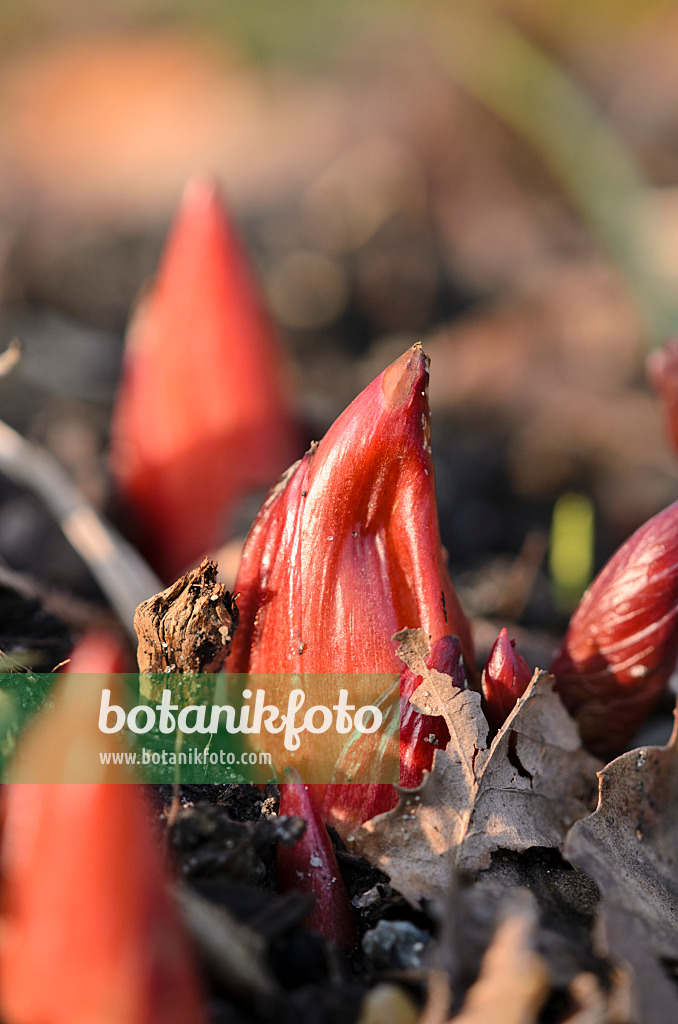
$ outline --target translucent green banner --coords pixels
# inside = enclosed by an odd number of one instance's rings
[[[351,673],[313,674],[126,675],[92,674],[42,675],[8,672],[0,677],[0,756],[3,781],[43,783],[145,782],[150,783],[264,783],[284,780],[284,770],[294,766],[306,783],[398,783],[399,775],[400,690],[396,674]]]

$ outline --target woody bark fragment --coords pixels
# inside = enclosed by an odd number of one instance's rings
[[[153,701],[160,699],[169,682],[178,699],[194,700],[196,696],[196,675],[213,673],[219,670],[229,652],[238,621],[238,610],[234,597],[217,578],[218,569],[215,562],[205,558],[199,566],[183,576],[165,590],[139,605],[134,618],[134,627],[138,637],[138,659],[140,674],[140,689],[143,696]]]

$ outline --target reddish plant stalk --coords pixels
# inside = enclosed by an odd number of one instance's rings
[[[297,816],[306,820],[306,830],[300,839],[290,848],[279,844],[276,853],[276,876],[280,892],[296,889],[312,894],[316,903],[304,922],[309,928],[340,946],[355,945],[357,937],[353,912],[339,867],[332,842],[308,787],[301,781],[281,785],[280,815]]]

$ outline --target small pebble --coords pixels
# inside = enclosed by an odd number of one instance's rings
[[[362,945],[365,955],[377,968],[403,970],[418,969],[422,966],[426,949],[431,940],[429,934],[407,921],[381,920],[375,928],[366,932],[362,940]]]
[[[411,998],[404,990],[393,984],[380,984],[369,992],[363,1001],[357,1024],[415,1024],[419,1016],[418,1009]]]

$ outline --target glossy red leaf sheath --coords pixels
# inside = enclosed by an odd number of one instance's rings
[[[232,672],[346,673],[348,690],[359,674],[400,672],[392,634],[406,626],[426,628],[434,641],[450,633],[459,635],[467,662],[472,663],[471,632],[447,572],[439,535],[429,434],[428,362],[421,348],[415,345],[377,377],[338,418],[321,442],[292,467],[262,507],[247,540],[235,588],[239,592],[240,623],[228,664]],[[324,700],[314,694],[314,703],[333,704],[331,693]],[[297,760],[302,774],[309,775],[303,757]],[[322,799],[322,789],[315,788],[315,799]]]
[[[636,731],[650,713],[668,682],[678,654],[678,501],[660,512],[637,530],[616,552],[593,581],[572,617],[566,635],[550,669],[556,677],[558,691],[567,707],[577,719],[584,742],[593,752],[603,756],[615,755],[628,745]]]
[[[678,452],[678,338],[673,338],[666,342],[661,350],[655,350],[649,356],[647,362],[648,374],[661,399],[666,434],[671,442],[675,451]]]
[[[166,579],[173,578],[221,541],[234,505],[248,490],[270,487],[297,450],[288,412],[287,372],[277,339],[264,309],[251,271],[214,184],[198,178],[189,184],[167,241],[156,280],[130,324],[123,379],[112,424],[111,467],[121,495],[138,530],[140,543],[149,559]]]
[[[22,741],[24,749],[16,781],[5,787],[6,806],[2,853],[2,924],[0,944],[0,1013],[5,1024],[150,1024],[203,1024],[205,1019],[190,950],[169,893],[166,871],[139,786],[119,783],[122,767],[105,767],[102,783],[29,784],[22,780],[44,775],[44,757],[56,780],[69,777],[69,758],[84,729],[96,729],[96,718],[82,714],[87,701],[84,682],[75,687],[67,675],[55,690],[55,710]],[[80,673],[117,671],[123,656],[112,641],[91,637],[74,654],[73,663]],[[83,738],[93,754],[103,746],[102,735]]]
[[[322,440],[294,466],[265,502],[248,537],[235,589],[239,592],[240,623],[228,667],[235,672],[397,672],[400,668],[391,636],[404,626],[424,626],[435,640],[451,632],[459,636],[468,662],[472,660],[470,630],[445,567],[437,520],[429,431],[427,358],[417,345],[393,363],[343,412]]]
[[[276,853],[276,876],[280,892],[297,889],[315,896],[315,904],[304,923],[309,928],[340,946],[354,945],[357,940],[354,917],[344,882],[340,872],[332,842],[307,786],[299,781],[281,785],[279,814],[305,818],[306,830],[300,839],[290,848],[279,844]]]
[[[515,641],[510,639],[506,628],[502,628],[492,648],[482,679],[483,707],[486,718],[493,730],[499,729],[529,685],[533,674],[527,663],[515,649]]]

